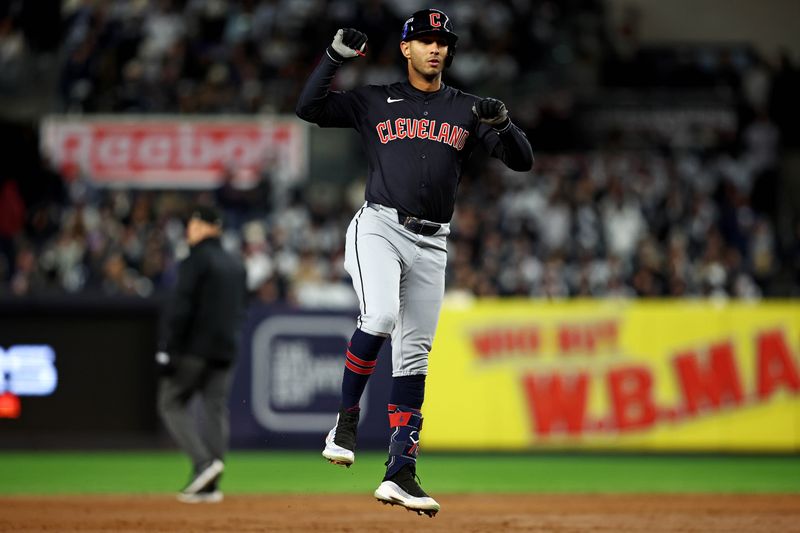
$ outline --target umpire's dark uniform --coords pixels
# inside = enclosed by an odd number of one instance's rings
[[[165,336],[157,359],[165,372],[159,388],[159,411],[168,429],[181,448],[190,456],[194,466],[194,478],[182,494],[216,490],[216,480],[221,473],[223,457],[227,449],[229,430],[227,402],[231,384],[233,365],[238,349],[238,339],[246,301],[246,273],[241,261],[223,249],[220,242],[221,218],[217,209],[201,206],[193,210],[186,230],[192,253],[180,265],[177,286],[165,320]],[[201,433],[189,409],[189,402],[196,393],[202,398],[207,420],[206,435]],[[205,478],[197,480],[205,470]]]

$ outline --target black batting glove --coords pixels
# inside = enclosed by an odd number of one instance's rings
[[[360,55],[363,56],[366,47],[367,37],[364,33],[352,28],[345,28],[337,31],[331,44],[328,49],[329,54],[335,61],[341,61],[354,58]]]
[[[510,121],[507,109],[505,105],[502,101],[492,98],[484,98],[474,103],[472,109],[473,112],[480,121],[489,125],[495,129],[501,131],[505,129],[510,125]]]

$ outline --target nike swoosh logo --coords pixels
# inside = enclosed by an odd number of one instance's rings
[[[405,100],[403,99],[392,99],[391,97],[387,97],[387,103],[393,103],[401,101]]]

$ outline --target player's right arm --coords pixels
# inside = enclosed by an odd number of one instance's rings
[[[330,86],[338,68],[346,60],[363,55],[363,51],[366,45],[367,36],[358,30],[348,28],[338,30],[331,44],[315,69],[309,77],[302,91],[296,107],[296,113],[299,118],[319,125],[323,127],[352,127],[356,125],[355,98],[351,93],[330,91]]]

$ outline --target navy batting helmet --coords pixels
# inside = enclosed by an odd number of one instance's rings
[[[449,17],[442,11],[435,9],[426,9],[415,12],[404,24],[401,37],[401,41],[408,41],[419,38],[420,36],[428,34],[441,34],[448,40],[448,51],[444,66],[449,67],[451,64],[456,51],[456,44],[458,37],[453,30],[453,25]]]

